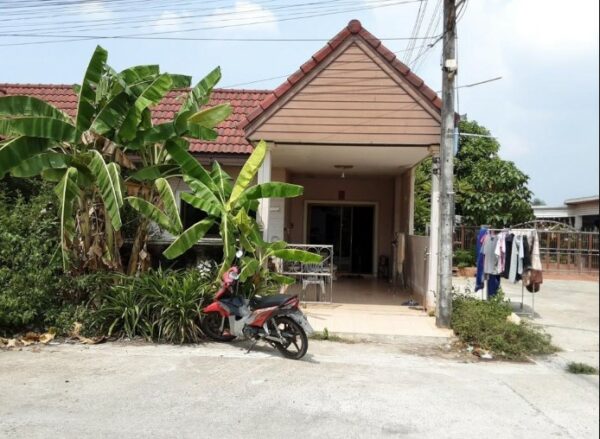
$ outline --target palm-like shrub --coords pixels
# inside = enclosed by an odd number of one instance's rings
[[[212,296],[210,277],[196,270],[178,271],[158,269],[150,271],[135,278],[119,276],[119,282],[107,292],[96,298],[97,309],[94,313],[94,320],[97,330],[108,335],[125,336],[130,338],[139,337],[151,340],[175,343],[197,342],[201,334],[199,323],[201,308]]]

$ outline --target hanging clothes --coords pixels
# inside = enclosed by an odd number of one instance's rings
[[[494,297],[498,294],[498,290],[500,289],[501,280],[501,276],[499,275],[488,275],[487,286],[487,291],[488,299]]]
[[[477,271],[476,269],[475,292],[484,289],[484,266],[485,256],[482,251],[484,242],[488,234],[488,228],[482,227],[479,231],[477,237],[476,243]]]
[[[496,247],[499,239],[498,235],[489,234],[483,246],[483,252],[485,257],[484,266],[484,273],[487,274],[498,275],[498,257],[496,254]]]
[[[513,241],[516,236],[512,233],[508,233],[505,239],[505,246],[506,250],[505,257],[504,271],[503,271],[502,275],[505,279],[509,278],[510,271],[512,264],[512,255]]]
[[[515,235],[512,242],[511,259],[508,280],[514,283],[521,279],[524,267],[523,266],[524,255],[525,253],[523,239],[524,237],[521,235]]]
[[[503,273],[505,269],[506,244],[506,237],[508,233],[503,231],[499,233],[496,246],[495,253],[497,260],[497,268],[496,272],[499,274]]]

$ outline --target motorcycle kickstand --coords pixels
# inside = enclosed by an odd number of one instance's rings
[[[249,354],[253,348],[254,348],[258,341],[258,337],[256,340],[255,338],[246,352],[246,354]]]

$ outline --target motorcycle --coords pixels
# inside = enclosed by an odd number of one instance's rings
[[[305,316],[299,308],[299,299],[297,295],[278,294],[267,296],[256,295],[249,299],[238,293],[240,269],[234,264],[222,277],[222,286],[216,294],[212,303],[203,309],[204,316],[201,321],[201,328],[206,336],[216,341],[229,342],[237,338],[242,337],[254,340],[248,351],[249,353],[259,340],[266,342],[275,348],[285,357],[291,359],[300,359],[306,354],[308,347],[308,337],[313,331]],[[239,251],[236,256],[239,260],[243,254]]]

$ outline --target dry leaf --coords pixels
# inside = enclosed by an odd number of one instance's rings
[[[80,333],[83,326],[82,323],[78,322],[75,322],[73,326],[73,328],[69,335],[72,337],[78,337]]]
[[[8,340],[7,347],[11,348],[12,347],[16,347],[17,345],[17,340],[13,338]]]
[[[44,333],[39,337],[39,341],[44,344],[46,344],[48,343],[55,338],[55,334],[51,333]]]

